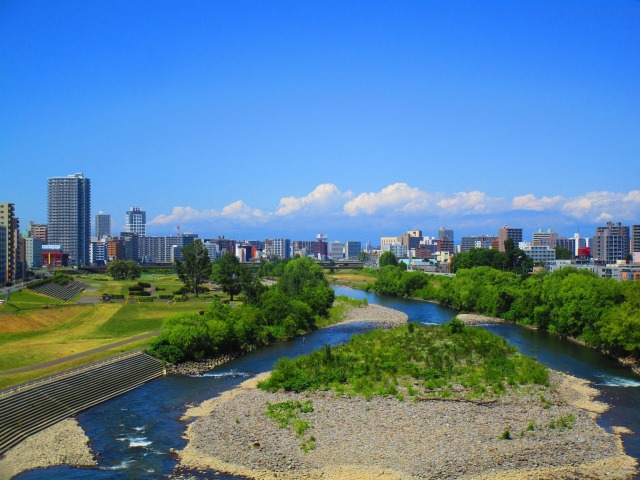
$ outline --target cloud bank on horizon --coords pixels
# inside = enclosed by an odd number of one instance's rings
[[[355,226],[361,221],[363,225],[371,225],[372,220],[393,218],[395,222],[387,223],[389,230],[406,224],[406,229],[412,228],[419,219],[436,218],[450,225],[460,222],[464,223],[466,229],[481,228],[493,222],[497,225],[504,223],[501,219],[527,213],[547,216],[551,222],[594,224],[610,221],[637,222],[640,209],[640,190],[625,192],[598,191],[585,193],[579,196],[567,197],[561,195],[539,197],[531,193],[525,193],[512,198],[494,197],[480,191],[446,193],[426,191],[405,183],[393,183],[375,192],[355,193],[351,191],[342,191],[336,184],[326,183],[319,185],[307,195],[299,197],[291,196],[281,198],[278,207],[272,210],[253,208],[242,200],[237,200],[219,209],[198,210],[190,206],[175,206],[171,212],[158,215],[149,222],[149,226],[160,227],[179,224],[189,227],[214,225],[218,228],[243,227],[280,228],[288,222],[315,222],[319,219],[325,219],[329,225],[348,224]]]

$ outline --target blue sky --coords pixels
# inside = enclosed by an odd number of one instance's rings
[[[24,227],[29,221],[46,222],[46,178],[82,172],[92,180],[92,211],[111,213],[115,232],[123,228],[125,210],[136,205],[147,211],[150,234],[193,231],[206,238],[220,235],[240,239],[280,236],[304,240],[325,232],[331,240],[372,240],[417,228],[433,236],[441,225],[454,229],[456,239],[465,234],[495,233],[505,223],[530,231],[551,228],[563,234],[593,234],[593,226],[609,220],[640,224],[640,2],[636,0],[568,1],[419,1],[375,2],[118,1],[108,2],[0,1],[0,201],[12,201]]]

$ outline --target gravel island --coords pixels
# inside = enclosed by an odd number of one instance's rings
[[[598,392],[582,380],[556,372],[550,372],[551,388],[513,394],[486,403],[440,399],[409,400],[401,401],[394,397],[373,397],[370,401],[360,397],[338,396],[331,392],[304,393],[266,392],[254,388],[260,378],[250,379],[239,387],[188,411],[184,418],[199,417],[187,427],[188,445],[179,454],[181,466],[192,469],[212,469],[257,479],[427,479],[431,478],[512,479],[596,478],[629,479],[636,474],[636,459],[625,455],[619,435],[608,433],[596,424],[595,417],[607,407],[592,400]],[[310,426],[302,438],[265,415],[267,403],[311,401],[313,411],[299,415]],[[367,307],[354,309],[359,321],[365,320]],[[303,451],[302,445],[305,440],[313,440],[313,448]]]

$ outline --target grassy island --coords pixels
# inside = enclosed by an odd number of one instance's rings
[[[310,390],[332,390],[338,394],[361,395],[368,399],[375,395],[392,395],[401,400],[427,398],[487,399],[497,397],[525,385],[548,386],[548,370],[534,359],[521,354],[503,339],[483,329],[465,327],[458,319],[439,327],[410,324],[390,330],[377,330],[354,336],[347,344],[332,348],[328,345],[310,354],[293,359],[280,359],[269,379],[259,384],[260,388],[270,391],[281,390],[299,392]]]

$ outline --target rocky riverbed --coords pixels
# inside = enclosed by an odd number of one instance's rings
[[[93,466],[97,463],[89,447],[89,439],[75,419],[69,418],[31,436],[4,454],[0,459],[0,480],[8,479],[24,471],[33,469],[65,464],[80,466]]]
[[[189,413],[201,416],[187,430],[188,445],[180,454],[180,465],[190,468],[209,468],[259,479],[363,479],[378,478],[401,479],[456,478],[632,478],[636,470],[636,460],[624,454],[619,436],[607,433],[595,423],[595,411],[601,411],[604,405],[592,402],[593,391],[579,379],[552,372],[551,379],[556,388],[504,397],[494,403],[484,405],[457,401],[399,401],[394,397],[375,397],[368,401],[359,397],[350,398],[325,392],[311,394],[269,393],[254,388],[258,379],[252,379],[199,411],[195,409]],[[311,426],[300,439],[292,430],[284,429],[265,415],[267,403],[310,400],[314,411],[299,416]],[[300,446],[312,438],[316,448],[305,453]]]

